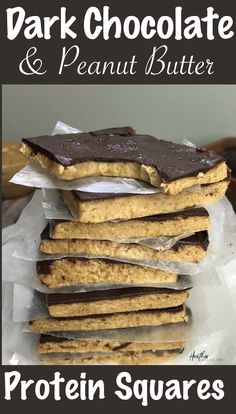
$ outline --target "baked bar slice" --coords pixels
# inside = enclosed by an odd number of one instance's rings
[[[180,240],[178,240],[172,248],[167,250],[159,250],[133,243],[119,243],[105,240],[73,239],[51,239],[49,235],[49,223],[41,235],[40,251],[49,254],[75,255],[98,257],[105,257],[113,259],[128,260],[136,260],[169,261],[182,262],[199,263],[205,256],[209,242],[208,238],[208,234],[206,231],[195,233],[195,234]]]
[[[106,365],[106,364],[111,365],[153,365],[162,364],[170,362],[183,352],[183,349],[174,349],[176,350],[154,351],[119,352],[115,352],[112,354],[101,353],[93,354],[69,354],[65,356],[56,354],[52,356],[48,355],[42,357],[41,354],[41,360],[43,364],[52,365],[97,365],[101,364]]]
[[[189,295],[188,289],[178,290],[164,288],[144,287],[126,287],[128,288],[111,289],[73,293],[63,293],[49,294],[46,296],[47,300],[47,305],[50,316],[57,317],[70,317],[101,314],[114,314],[118,312],[124,312],[137,311],[149,309],[158,309],[176,307],[181,305],[185,302]]]
[[[67,257],[60,259],[40,261],[36,264],[38,276],[41,282],[49,288],[59,288],[69,286],[99,284],[134,284],[157,283],[175,283],[178,278],[178,274],[176,273],[146,266],[143,266],[106,259],[88,259],[76,257]]]
[[[208,213],[205,208],[194,208],[173,213],[156,215],[125,221],[108,222],[98,223],[85,223],[78,221],[72,221],[54,220],[51,224],[51,230],[50,235],[52,239],[106,239],[104,240],[115,238],[153,238],[163,236],[169,236],[167,237],[177,236],[186,233],[192,233],[210,229],[210,221]]]
[[[218,201],[224,196],[229,184],[230,178],[229,178],[213,184],[203,185],[199,188],[188,191],[183,191],[176,195],[168,195],[160,193],[137,195],[126,194],[90,193],[78,191],[68,191],[62,190],[61,194],[64,201],[71,213],[78,221],[86,223],[99,223],[117,219],[124,220],[161,214],[171,213]]]
[[[188,320],[188,316],[184,306],[180,306],[167,309],[156,309],[125,312],[121,312],[106,314],[102,314],[77,317],[59,318],[51,317],[39,319],[30,322],[30,325],[33,332],[38,332],[42,333],[53,332],[80,331],[87,331],[130,328],[148,326],[157,326],[187,322]]]
[[[118,129],[73,134],[48,136],[41,136],[33,138],[23,138],[20,150],[27,158],[38,163],[46,170],[62,180],[72,180],[80,178],[95,176],[102,176],[125,177],[137,179],[147,182],[154,186],[162,189],[165,193],[173,195],[196,184],[204,184],[213,183],[223,180],[227,175],[227,167],[223,158],[219,155],[201,148],[195,148],[163,140],[147,135],[120,134]]]
[[[129,342],[120,340],[112,339],[70,339],[63,337],[59,337],[51,335],[42,334],[39,341],[38,348],[38,353],[78,353],[101,352],[105,353],[124,352],[140,352],[149,351],[153,352],[157,351],[172,350],[183,349],[185,345],[185,341],[161,342]]]

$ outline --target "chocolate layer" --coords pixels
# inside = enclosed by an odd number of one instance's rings
[[[135,135],[136,133],[136,129],[133,127],[128,126],[124,127],[119,127],[103,129],[101,130],[91,131],[90,134],[97,136],[102,135],[106,135],[110,136],[114,135],[127,136]]]
[[[54,336],[46,334],[41,334],[40,337],[40,343],[54,342],[61,343],[59,342],[70,341],[70,339],[61,337]]]
[[[50,233],[50,224],[48,223],[42,232],[40,236],[42,240],[51,240]]]
[[[89,201],[98,200],[102,200],[111,199],[119,197],[126,197],[134,195],[135,194],[123,193],[94,193],[72,190],[72,194],[79,200],[84,202]]]
[[[201,207],[199,208],[195,208],[182,210],[182,211],[165,214],[162,214],[144,217],[138,219],[138,220],[149,221],[159,221],[159,222],[171,220],[186,219],[190,217],[209,217],[208,211],[205,208]]]
[[[224,153],[223,154],[224,157],[228,166],[232,171],[232,175],[235,176],[236,176],[236,145],[225,149]]]
[[[136,162],[140,164],[150,165],[155,167],[162,178],[168,182],[185,177],[197,175],[200,172],[205,172],[219,163],[224,161],[223,157],[219,155],[201,148],[195,148],[158,139],[152,136],[146,135],[125,136],[117,134],[110,135],[102,134],[98,134],[99,130],[95,136],[93,133],[86,133],[46,136],[41,136],[33,138],[23,138],[22,141],[28,145],[35,154],[39,152],[44,154],[50,159],[59,163],[64,166],[68,166],[87,161],[106,162]]]
[[[164,288],[144,287],[132,287],[130,288],[110,289],[95,291],[89,291],[85,292],[73,293],[65,294],[67,293],[53,294],[47,294],[46,297],[48,306],[54,305],[87,302],[94,302],[106,300],[119,300],[125,298],[138,297],[146,295],[159,294],[176,294],[176,290]],[[179,292],[189,290],[187,289],[183,289],[178,291]]]
[[[206,231],[202,231],[200,232],[194,233],[193,235],[183,239],[177,241],[173,247],[171,248],[174,250],[178,250],[178,248],[183,246],[186,245],[192,245],[197,246],[195,245],[201,246],[206,251],[209,244],[208,232]]]

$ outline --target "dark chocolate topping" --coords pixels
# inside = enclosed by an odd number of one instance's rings
[[[76,134],[72,134],[48,136],[43,136],[32,138],[23,138],[22,141],[32,148],[33,153],[42,153],[52,160],[57,162],[64,166],[68,166],[87,161],[106,162],[136,162],[140,164],[150,165],[155,167],[163,179],[169,182],[183,177],[194,176],[200,172],[205,172],[219,163],[224,161],[223,157],[213,152],[202,149],[195,148],[158,139],[152,136],[146,135],[125,136],[117,134],[110,135],[102,134],[95,135],[92,133],[80,133]]]
[[[91,131],[90,134],[97,136],[102,135],[107,135],[111,136],[114,135],[127,136],[131,136],[136,134],[136,129],[132,127],[126,126],[128,127],[119,127],[104,129],[95,131]]]
[[[224,156],[228,166],[232,171],[232,173],[235,177],[236,175],[236,145],[225,149],[223,156]]]
[[[43,274],[45,275],[49,273],[51,265],[53,264],[54,260],[46,260],[44,261],[37,261],[36,264],[36,270],[38,275]]]
[[[50,224],[48,223],[42,232],[40,236],[42,240],[52,240],[50,236]]]
[[[74,196],[81,201],[85,201],[102,200],[115,198],[120,197],[127,197],[135,195],[136,194],[122,193],[93,193],[80,191],[76,190],[73,190],[71,191]]]
[[[209,217],[209,215],[206,209],[202,207],[198,208],[187,209],[177,212],[156,215],[144,217],[136,219],[137,220],[152,221],[161,221],[159,222],[171,220],[186,219],[190,217]]]
[[[202,232],[197,232],[190,236],[180,240],[178,240],[172,248],[174,250],[178,250],[178,248],[183,246],[186,245],[194,245],[201,246],[206,251],[209,244],[208,232],[206,231],[200,231]]]
[[[40,343],[55,342],[59,342],[70,341],[70,339],[62,337],[59,337],[51,335],[45,334],[41,334],[40,339]]]
[[[53,294],[46,294],[47,302],[48,306],[62,304],[66,304],[86,302],[94,302],[106,300],[119,300],[125,298],[137,297],[146,295],[157,294],[173,294],[182,292],[171,289],[165,288],[143,287],[131,287],[127,288],[110,289],[94,291],[89,291],[77,293],[73,293],[65,294],[67,293]],[[187,289],[183,289],[182,291],[189,290]]]

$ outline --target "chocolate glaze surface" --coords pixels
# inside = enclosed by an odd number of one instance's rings
[[[114,135],[127,136],[131,136],[136,134],[136,130],[134,127],[126,126],[124,127],[116,127],[99,130],[93,131],[92,131],[89,133],[96,136],[103,135],[107,135],[111,136]]]
[[[155,294],[159,294],[163,295],[170,294],[170,295],[188,290],[189,289],[176,290],[165,288],[143,287],[130,287],[128,288],[109,289],[103,290],[93,291],[89,291],[77,293],[73,293],[65,294],[67,293],[53,294],[47,294],[46,297],[48,306],[54,305],[65,304],[77,303],[88,302],[94,302],[106,300],[119,300],[125,298],[137,297],[147,295]]]
[[[182,211],[165,214],[154,215],[140,218],[139,218],[135,220],[150,221],[161,221],[159,222],[171,220],[186,219],[190,217],[209,217],[209,215],[206,209],[202,207],[198,208],[195,208],[182,210]]]
[[[135,195],[136,194],[122,193],[93,193],[80,191],[76,190],[72,190],[71,192],[74,196],[76,198],[80,201],[84,201],[103,200],[110,199],[120,197],[127,197]],[[63,190],[62,193],[64,192]]]
[[[59,337],[47,334],[41,334],[40,339],[40,343],[45,343],[49,342],[56,343],[64,342],[68,342],[76,340],[77,339],[71,339],[64,337]],[[123,341],[120,346],[114,347],[113,350],[116,350],[124,348],[130,344],[132,343]],[[109,342],[109,338],[105,341]],[[88,341],[89,343],[89,338]],[[79,342],[79,339],[78,340]],[[96,342],[96,339],[95,340]]]
[[[60,135],[48,136],[41,136],[33,138],[23,138],[22,142],[26,143],[32,150],[35,154],[39,152],[45,155],[50,159],[64,166],[68,166],[87,161],[106,162],[135,162],[155,167],[158,172],[163,179],[168,182],[185,177],[197,175],[200,172],[205,172],[219,163],[224,161],[223,157],[217,154],[207,150],[190,147],[163,140],[147,135],[123,135],[117,134],[108,135],[101,130],[94,133],[84,133]]]
[[[202,232],[197,232],[190,236],[180,240],[178,240],[172,248],[174,250],[178,250],[179,247],[186,245],[197,245],[201,247],[206,251],[209,244],[208,232],[206,231],[200,231]]]

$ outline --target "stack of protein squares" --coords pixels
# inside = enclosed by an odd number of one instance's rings
[[[40,251],[53,257],[37,262],[37,275],[41,282],[54,292],[45,296],[50,317],[31,321],[31,330],[41,334],[38,350],[46,363],[63,364],[115,363],[128,364],[157,364],[171,360],[184,349],[184,340],[180,337],[173,341],[138,340],[135,336],[123,339],[122,333],[149,327],[149,331],[165,325],[170,329],[188,323],[189,315],[185,303],[191,293],[188,288],[174,289],[183,276],[172,270],[164,263],[200,263],[205,257],[208,245],[208,232],[210,221],[207,211],[201,206],[222,199],[229,183],[229,174],[224,159],[215,153],[162,140],[146,135],[138,135],[132,127],[122,127],[84,133],[26,138],[22,140],[21,152],[29,159],[41,165],[44,170],[61,180],[72,181],[80,178],[101,176],[131,178],[150,185],[159,190],[155,193],[143,194],[111,193],[91,193],[74,190],[60,190],[61,197],[71,213],[73,220],[56,220],[49,222],[41,235]],[[90,285],[90,290],[70,293],[55,293],[55,289]],[[165,246],[160,243],[164,240],[169,241]],[[106,332],[115,333],[107,337]]]

